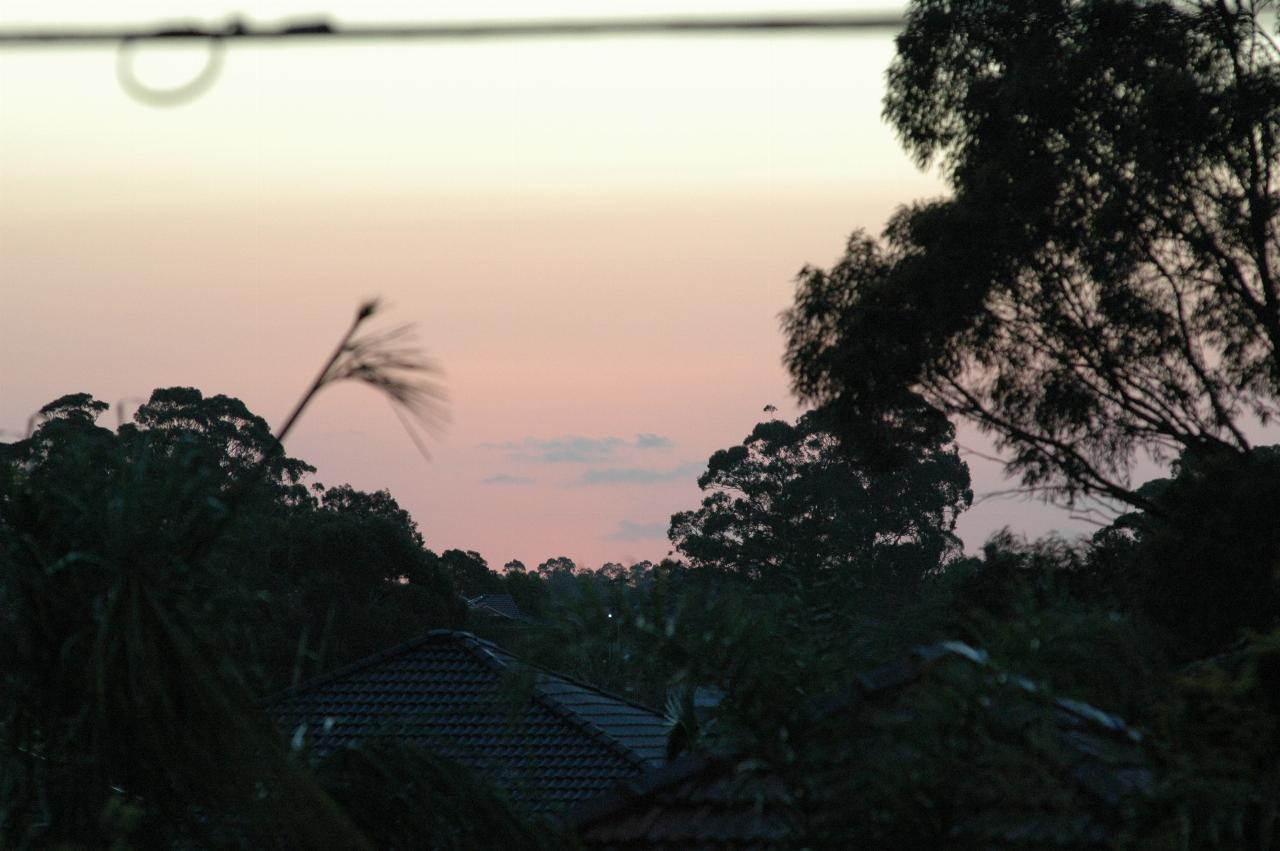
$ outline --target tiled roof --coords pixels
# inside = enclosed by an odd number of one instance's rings
[[[524,620],[525,617],[512,596],[507,594],[484,594],[467,600],[468,606],[488,613],[515,620]]]
[[[620,781],[612,790],[578,808],[572,816],[580,837],[589,851],[770,851],[791,847],[788,825],[794,815],[784,783],[748,751],[721,758],[689,754],[640,778]],[[1120,719],[1081,702],[1049,696],[1028,681],[1003,675],[990,664],[985,654],[957,641],[916,648],[908,659],[855,677],[849,689],[824,703],[812,705],[796,716],[799,722],[820,731],[828,720],[847,718],[861,706],[899,713],[898,699],[940,663],[990,672],[994,682],[1011,682],[1015,690],[1048,706],[1063,760],[1057,767],[1079,791],[1091,813],[1068,814],[1102,842],[1107,829],[1090,818],[1117,812],[1127,798],[1148,788],[1153,780],[1140,745],[1141,737]],[[825,768],[840,773],[842,760],[866,758],[833,741]],[[1053,817],[1048,813],[1030,812],[1018,828],[1033,831]],[[1009,715],[1015,707],[993,703],[990,712]]]
[[[422,745],[494,779],[517,802],[537,812],[553,812],[595,796],[617,780],[637,776],[662,761],[668,724],[659,715],[635,704],[573,680],[520,662],[493,644],[467,633],[439,630],[289,690],[272,702],[271,717],[292,736],[304,724],[303,737],[321,753],[386,734]]]

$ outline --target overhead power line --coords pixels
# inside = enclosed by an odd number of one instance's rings
[[[69,27],[33,26],[26,28],[0,28],[0,47],[32,47],[56,45],[207,39],[255,41],[296,40],[443,40],[577,36],[610,36],[657,34],[772,33],[795,31],[842,31],[900,29],[905,21],[900,14],[832,14],[631,18],[456,22],[440,23],[338,24],[324,18],[301,20],[274,25],[257,25],[236,17],[220,27],[196,24],[145,28]]]
[[[234,17],[221,26],[193,24],[146,27],[61,27],[0,28],[0,48],[32,48],[104,44],[118,44],[117,76],[122,87],[134,99],[152,106],[172,106],[190,101],[208,89],[220,74],[226,44],[233,41],[276,42],[423,40],[444,41],[553,37],[724,34],[861,31],[899,29],[905,21],[897,14],[863,14],[787,15],[587,19],[375,24],[336,24],[324,18],[300,20],[273,25],[259,25]],[[143,83],[134,72],[134,50],[142,43],[177,43],[194,42],[208,45],[206,64],[194,78],[176,87],[159,88]]]

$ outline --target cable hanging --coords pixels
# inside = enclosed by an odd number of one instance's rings
[[[172,106],[190,101],[209,89],[221,71],[226,42],[236,40],[265,42],[315,40],[365,41],[382,40],[468,40],[551,37],[758,33],[895,30],[905,23],[899,14],[835,14],[539,20],[440,23],[336,24],[324,18],[292,21],[275,25],[257,25],[235,17],[220,27],[197,24],[149,28],[56,28],[0,29],[0,49],[103,44],[118,44],[117,76],[124,91],[138,101],[155,106]],[[134,68],[135,47],[139,42],[183,42],[204,41],[209,52],[204,67],[191,81],[172,88],[153,88],[139,80]]]
[[[149,28],[76,28],[36,27],[28,29],[0,29],[0,47],[82,44],[153,40],[196,39],[256,40],[301,39],[383,40],[388,39],[470,39],[597,35],[619,35],[898,29],[905,23],[901,14],[859,14],[676,17],[457,22],[448,23],[336,24],[324,18],[288,22],[273,26],[256,25],[234,17],[223,26],[189,25]]]

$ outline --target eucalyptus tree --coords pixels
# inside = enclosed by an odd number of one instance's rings
[[[788,365],[801,398],[834,405],[850,428],[884,428],[917,393],[933,406],[986,430],[1005,454],[1007,468],[1032,490],[1069,501],[1091,496],[1154,508],[1132,483],[1130,473],[1144,455],[1163,462],[1188,449],[1246,456],[1251,426],[1280,414],[1280,49],[1268,30],[1275,23],[1273,3],[1223,0],[916,0],[889,71],[885,115],[919,165],[937,164],[952,190],[946,199],[912,204],[898,211],[879,240],[857,232],[833,268],[802,270],[794,306],[784,315]]]
[[[805,413],[795,424],[776,419],[759,423],[740,445],[715,452],[697,483],[706,494],[699,509],[674,514],[668,534],[673,544],[694,566],[719,568],[767,588],[808,591],[835,577],[849,581],[845,589],[912,589],[926,572],[935,570],[961,551],[954,529],[958,515],[972,502],[967,465],[959,458],[950,426],[934,430],[932,441],[919,441],[912,455],[890,466],[869,458],[834,433],[826,411]]]

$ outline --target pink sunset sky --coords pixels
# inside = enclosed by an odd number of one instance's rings
[[[445,370],[451,421],[423,460],[384,401],[362,386],[326,390],[296,429],[287,449],[318,467],[317,481],[390,491],[416,517],[432,549],[474,548],[495,565],[566,555],[585,565],[664,556],[669,515],[699,503],[696,479],[711,452],[741,441],[769,404],[794,417],[777,322],[803,264],[830,265],[854,228],[878,231],[898,204],[943,192],[939,180],[914,168],[879,117],[892,33],[650,37],[458,43],[230,46],[217,84],[194,103],[162,110],[132,101],[116,82],[114,52],[109,47],[8,50],[0,62],[0,441],[21,436],[33,411],[63,393],[87,391],[127,413],[155,387],[181,385],[237,396],[274,424],[286,414],[363,298],[382,296],[388,323],[415,322],[424,348]],[[595,3],[258,3],[242,10],[203,2],[125,4],[109,15],[92,2],[10,2],[0,9],[0,24],[222,21],[235,12],[263,22],[322,13],[343,21],[600,15]],[[962,517],[960,532],[971,550],[1004,524],[1031,534],[1079,527],[1063,511],[1016,499],[988,499]],[[152,83],[176,82],[199,66],[199,49],[142,50],[137,70]],[[608,14],[761,11],[785,4],[733,3],[610,4]],[[970,457],[978,494],[1008,488],[996,465]],[[893,4],[842,4],[841,9],[893,10]]]

